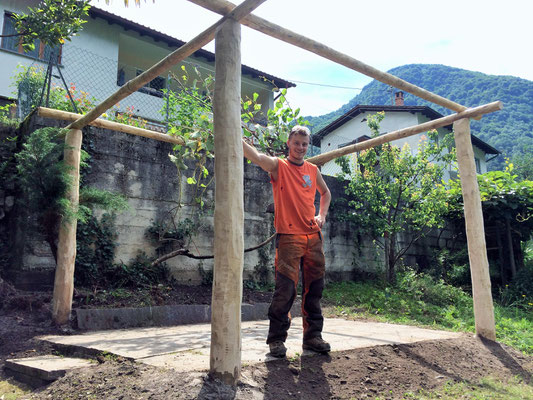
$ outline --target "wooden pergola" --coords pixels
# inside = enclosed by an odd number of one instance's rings
[[[456,112],[449,116],[386,134],[360,143],[313,157],[307,160],[319,166],[340,156],[453,123],[464,203],[468,248],[472,280],[476,334],[495,341],[494,314],[481,204],[470,133],[470,118],[479,119],[485,114],[501,110],[503,104],[498,101],[473,108],[469,108],[425,90],[387,73],[381,71],[317,42],[251,14],[251,12],[266,0],[246,0],[237,6],[225,0],[188,0],[194,3],[222,15],[220,20],[140,75],[126,84],[84,116],[44,108],[39,110],[39,115],[72,121],[66,136],[65,162],[72,167],[71,172],[74,183],[68,196],[73,206],[77,208],[79,197],[79,174],[82,128],[87,125],[94,125],[167,142],[182,144],[183,139],[98,119],[107,110],[214,39],[215,43],[215,92],[214,97],[215,173],[216,177],[215,206],[214,279],[213,283],[210,375],[232,385],[236,384],[240,376],[241,358],[241,309],[244,248],[243,230],[244,218],[243,195],[243,158],[241,138],[240,103],[241,81],[240,24],[309,51],[380,81]],[[66,324],[71,314],[74,269],[76,254],[76,221],[61,224],[59,236],[58,255],[53,297],[53,319],[58,324]]]

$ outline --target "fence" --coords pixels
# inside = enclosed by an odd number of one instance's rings
[[[30,65],[25,74],[18,79],[18,117],[22,119],[35,107],[39,105],[70,111],[75,111],[68,96],[68,91],[72,96],[78,112],[86,111],[107,98],[128,81],[143,72],[142,68],[98,55],[69,44],[63,47],[59,59],[59,66],[52,66],[50,91],[44,87],[47,65],[37,61]],[[105,113],[103,117],[113,120],[119,120],[126,117],[142,119],[143,127],[162,132],[166,132],[169,109],[169,100],[167,90],[179,91],[183,89],[170,73],[164,77],[157,77],[142,88],[119,103]],[[203,68],[202,73],[214,75],[214,71],[185,62],[196,68]]]

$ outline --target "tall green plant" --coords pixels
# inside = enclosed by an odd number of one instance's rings
[[[23,193],[24,207],[28,215],[33,228],[43,232],[55,258],[57,261],[57,247],[58,231],[60,222],[75,218],[83,223],[92,215],[92,208],[98,207],[112,211],[122,210],[128,206],[124,198],[125,197],[85,186],[80,189],[80,205],[74,209],[66,195],[73,181],[69,173],[69,168],[63,161],[63,155],[65,147],[63,133],[59,128],[49,128],[37,129],[29,135],[26,142],[22,144],[22,149],[15,156],[17,166],[15,180]],[[82,169],[89,155],[82,150]]]
[[[210,204],[206,204],[206,194],[214,178],[209,174],[208,163],[214,156],[214,130],[212,106],[213,76],[202,76],[196,67],[188,68],[182,66],[179,76],[171,74],[173,83],[179,86],[180,90],[163,89],[167,102],[159,113],[165,118],[168,125],[168,134],[181,137],[186,142],[182,145],[174,145],[170,160],[176,165],[178,176],[178,195],[174,207],[167,212],[165,220],[156,222],[149,232],[151,237],[159,237],[160,241],[167,242],[175,240],[172,233],[182,230],[183,223],[193,220],[196,228],[201,224],[200,219],[210,208]],[[259,95],[255,92],[251,98],[241,99],[242,113],[242,126],[244,136],[250,138],[263,152],[274,155],[284,155],[291,124],[307,124],[299,114],[299,109],[293,110],[287,102],[285,89],[282,89],[273,109],[269,110],[266,115],[261,112],[262,106],[257,102]],[[182,215],[181,211],[185,205],[192,211],[192,215]],[[189,242],[198,229],[192,229],[188,238]],[[185,198],[185,187],[187,187],[189,197]],[[174,242],[183,245],[182,241]],[[155,235],[156,229],[160,234]]]
[[[243,123],[243,132],[244,136],[250,138],[253,143],[258,146],[263,153],[275,156],[287,156],[287,150],[286,144],[292,126],[297,125],[310,125],[300,114],[300,108],[293,109],[286,98],[287,93],[287,89],[282,89],[276,88],[280,95],[274,103],[274,109],[268,109],[266,116],[263,114],[261,104],[257,103],[258,98],[258,94],[254,93],[251,98],[242,99],[242,112],[241,116]]]
[[[435,130],[422,137],[418,150],[413,153],[407,144],[402,149],[392,144],[386,144],[361,152],[355,165],[350,165],[345,158],[338,161],[342,168],[341,178],[347,179],[346,192],[350,199],[348,203],[351,209],[344,217],[355,222],[360,229],[372,237],[377,245],[383,249],[384,257],[384,266],[387,280],[391,282],[395,280],[396,267],[401,258],[412,244],[434,227],[438,227],[444,225],[444,215],[448,209],[443,185],[441,184],[444,167],[454,159],[454,151],[448,151],[449,137],[437,140],[438,134]],[[368,125],[376,137],[379,133],[379,125],[384,116],[384,112],[368,117]],[[396,236],[403,232],[409,233],[410,241],[399,243]]]
[[[49,244],[55,259],[57,260],[57,247],[56,243],[58,226],[61,216],[71,218],[74,214],[65,195],[70,185],[71,180],[68,174],[68,168],[61,160],[64,149],[64,143],[59,139],[60,131],[55,128],[44,128],[35,131],[29,136],[27,142],[22,145],[22,150],[16,154],[18,184],[23,192],[27,211],[30,216],[30,221],[37,225],[39,230],[43,232],[46,240]]]

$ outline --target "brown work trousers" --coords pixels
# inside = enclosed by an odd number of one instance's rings
[[[303,338],[304,342],[315,337],[321,337],[323,325],[323,318],[320,303],[324,286],[325,264],[325,259],[322,247],[322,239],[321,232],[305,235],[278,234],[276,240],[276,255],[275,260],[276,272],[275,276],[276,286],[268,313],[270,324],[267,343],[286,340],[291,321],[290,310],[296,296],[300,270],[302,278],[302,298]]]

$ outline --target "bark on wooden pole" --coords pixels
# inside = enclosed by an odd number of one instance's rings
[[[460,119],[453,124],[460,178],[464,203],[464,211],[472,284],[475,320],[476,334],[492,340],[496,340],[494,312],[485,237],[484,224],[478,183],[473,150],[470,133],[470,121],[466,119]]]
[[[378,145],[396,140],[416,134],[448,125],[458,120],[466,118],[471,118],[503,109],[503,104],[499,101],[468,109],[465,111],[430,121],[414,126],[405,128],[395,131],[352,145],[321,154],[307,159],[307,161],[320,166],[327,162],[339,157],[356,152],[374,147]]]
[[[174,136],[128,125],[102,119],[96,119],[89,123],[89,125],[100,128],[112,130],[156,140],[170,143],[184,145],[185,141],[182,137]],[[82,115],[69,112],[42,107],[38,107],[38,115],[42,117],[68,121],[75,121],[82,117]]]
[[[379,70],[358,60],[344,54],[316,41],[284,28],[254,15],[248,15],[242,19],[241,23],[253,29],[311,52],[382,82],[454,111],[459,112],[467,109],[467,107],[435,94],[385,72]],[[225,15],[235,7],[234,3],[224,0],[188,0],[194,3],[219,14]]]
[[[241,357],[241,318],[242,276],[244,253],[243,225],[244,221],[243,190],[243,155],[241,137],[241,113],[240,96],[241,92],[240,25],[237,21],[228,20],[222,26],[215,37],[215,86],[213,106],[215,145],[215,174],[216,180],[214,225],[215,229],[214,268],[212,297],[210,375],[228,384],[235,385],[240,377]]]
[[[52,305],[52,314],[53,320],[56,324],[61,325],[68,322],[70,316],[72,303],[74,272],[74,267],[76,255],[76,235],[77,219],[74,217],[67,221],[63,220],[60,224],[58,249]],[[64,161],[69,168],[68,173],[72,176],[71,187],[67,196],[73,210],[77,210],[79,201],[79,181],[80,159],[82,136],[82,131],[78,129],[70,129],[66,135],[65,140]]]

